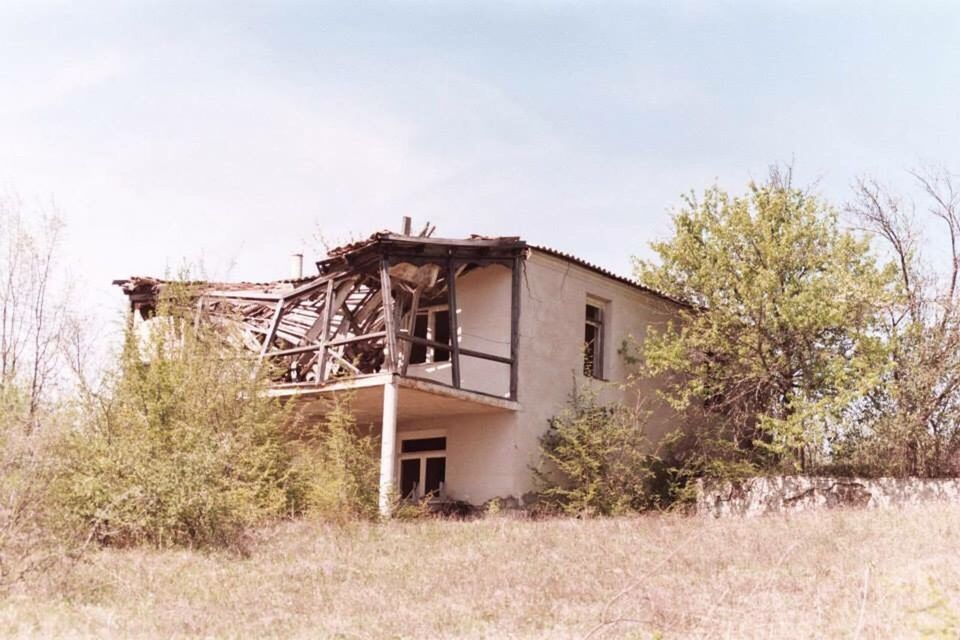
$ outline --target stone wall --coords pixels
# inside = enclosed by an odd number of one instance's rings
[[[876,479],[794,476],[772,476],[736,481],[698,481],[696,507],[697,515],[717,517],[738,516],[754,516],[772,513],[795,512],[821,508],[846,507],[875,508],[898,506],[937,500],[960,503],[960,479],[880,478]]]

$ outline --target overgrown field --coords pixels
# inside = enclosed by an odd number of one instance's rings
[[[496,516],[473,522],[424,521],[336,526],[300,521],[259,532],[246,559],[223,553],[142,549],[97,551],[70,568],[59,568],[0,603],[0,636],[294,637],[593,637],[847,638],[892,637],[956,637],[960,621],[960,507],[933,505],[896,511],[838,511],[756,519],[714,521],[678,516],[652,516],[614,519],[525,521]]]

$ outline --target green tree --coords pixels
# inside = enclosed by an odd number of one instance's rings
[[[836,212],[818,196],[793,187],[789,175],[774,170],[766,183],[751,183],[746,193],[735,197],[715,186],[698,198],[691,195],[673,216],[674,237],[651,245],[660,259],[655,262],[636,260],[637,275],[643,283],[686,303],[678,322],[648,335],[642,348],[644,372],[667,379],[665,396],[678,409],[706,415],[699,437],[702,466],[720,465],[742,470],[807,468],[821,458],[826,430],[877,382],[882,373],[884,347],[875,330],[882,300],[890,294],[891,272],[878,268],[867,241],[839,228]]]

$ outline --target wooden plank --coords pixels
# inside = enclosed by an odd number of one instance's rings
[[[412,237],[395,234],[385,234],[382,239],[392,244],[409,245],[429,245],[456,248],[460,247],[465,248],[512,248],[526,245],[519,237],[485,238],[459,239],[427,238]]]
[[[302,333],[289,331],[287,326],[281,321],[281,322],[277,328],[274,339],[280,339],[286,341],[287,343],[296,345],[301,343]]]
[[[306,334],[312,324],[295,317],[292,317],[288,309],[280,320],[280,329],[288,332],[300,334]]]
[[[516,401],[518,397],[519,375],[519,330],[521,303],[521,275],[523,264],[522,259],[518,256],[514,258],[512,269],[511,299],[510,352],[511,367],[510,372],[510,385],[509,389],[510,399]]]
[[[355,332],[361,333],[371,324],[369,320],[376,317],[375,311],[382,305],[382,291],[378,289],[377,291],[373,293],[353,315],[351,319],[351,326]]]
[[[381,286],[381,294],[383,302],[383,311],[384,327],[386,332],[385,359],[386,371],[391,373],[396,372],[397,364],[397,345],[393,298],[391,290],[391,281],[389,273],[389,258],[384,256],[381,262],[380,272]]]
[[[262,301],[272,301],[284,299],[288,301],[293,301],[325,286],[327,282],[343,275],[338,273],[319,277],[301,286],[288,290],[269,292],[260,290],[228,289],[205,291],[203,295],[212,297],[241,300]]]
[[[479,396],[498,400],[503,403],[513,402],[512,401],[500,395],[482,391],[469,389],[460,389],[458,394],[463,394],[463,399],[470,400],[468,395]],[[451,385],[433,379],[416,376],[407,376],[401,379],[401,384],[405,381],[412,381],[415,383],[426,383],[430,385],[435,385],[452,389]],[[520,407],[502,407],[514,410]],[[417,388],[417,386],[409,385],[412,388]]]
[[[512,364],[512,359],[507,357],[497,355],[473,350],[460,347],[458,352],[463,356],[487,360],[504,364]],[[448,349],[450,345],[433,340],[426,339],[415,336],[410,336],[399,333],[398,338],[409,343],[418,344],[434,348]]]
[[[387,331],[379,331],[357,336],[351,336],[329,341],[328,345],[332,347],[340,346],[387,337]]]
[[[346,337],[329,341],[325,343],[328,348],[340,347],[340,346],[383,338],[387,335],[385,331],[381,331],[362,335]],[[304,353],[317,350],[325,344],[323,343],[312,343],[314,344],[302,345],[295,347],[268,352],[265,356],[272,357],[279,357]]]
[[[269,329],[263,343],[260,356],[263,358],[270,348],[279,327],[279,322],[282,314],[284,303],[282,297],[277,303],[272,318]]]
[[[294,318],[300,322],[312,325],[316,323],[316,321],[322,317],[322,306],[320,310],[304,305],[302,301],[295,306],[287,311],[285,318]]]
[[[332,318],[334,309],[333,298],[334,294],[333,287],[333,280],[330,280],[327,285],[326,296],[326,302],[323,313],[323,324],[321,330],[322,345],[318,350],[318,356],[317,381],[321,382],[325,381],[329,347],[327,343],[329,339],[330,325]]]
[[[337,285],[334,294],[335,280],[328,280],[324,301],[321,312],[315,316],[315,320],[305,333],[302,342],[307,343],[315,343],[319,337],[321,342],[330,339],[330,326],[334,316],[339,308],[354,290],[356,285],[356,278],[347,278]],[[301,365],[305,363],[306,358],[300,358]],[[322,355],[318,360],[323,360]]]
[[[284,297],[289,300],[297,299],[307,294],[324,287],[328,281],[334,280],[345,274],[341,273],[337,273],[321,276],[305,284],[288,291],[283,292]]]
[[[342,357],[341,355],[331,351],[329,354],[331,358],[337,361],[344,366],[350,370],[351,370],[354,375],[360,375],[363,373],[355,365]]]
[[[425,254],[406,251],[391,252],[391,257],[394,262],[403,262],[419,266],[430,264],[444,265],[446,258],[446,254],[433,254],[429,255]],[[512,258],[501,256],[472,255],[470,256],[462,256],[462,260],[474,264],[485,266],[496,264],[502,265],[508,268],[512,267]]]
[[[447,264],[447,280],[448,310],[450,341],[451,369],[453,387],[460,389],[461,386],[460,365],[460,353],[458,335],[457,306],[456,291],[456,271],[452,259],[448,259]]]
[[[215,290],[204,292],[203,296],[241,300],[270,301],[274,301],[282,299],[285,295],[279,292],[275,293],[271,292],[236,290]]]

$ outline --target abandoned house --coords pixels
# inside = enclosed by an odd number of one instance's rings
[[[271,283],[201,283],[195,312],[208,321],[241,324],[246,345],[261,357],[281,364],[271,392],[294,402],[308,419],[321,418],[327,394],[352,389],[357,422],[371,425],[381,436],[380,473],[381,508],[385,510],[394,491],[404,496],[431,495],[479,504],[496,497],[522,500],[532,488],[531,466],[537,463],[540,437],[568,399],[575,383],[597,383],[605,399],[645,403],[652,408],[650,423],[652,437],[676,426],[676,418],[649,386],[625,390],[614,384],[627,376],[628,366],[618,352],[626,338],[642,340],[649,326],[663,323],[678,311],[676,301],[577,258],[549,248],[529,245],[517,237],[443,239],[406,233],[378,232],[366,240],[335,249],[316,264],[317,274]],[[164,281],[137,277],[114,282],[127,294],[134,317],[150,318]]]

